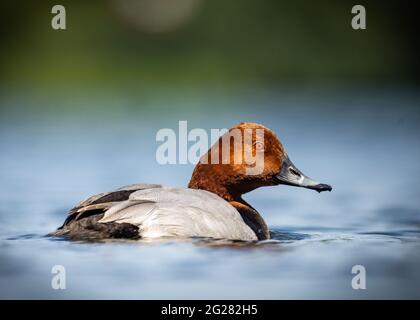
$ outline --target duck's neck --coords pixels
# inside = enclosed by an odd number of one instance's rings
[[[221,174],[211,166],[198,164],[194,170],[190,181],[187,188],[205,190],[216,194],[227,201],[241,201],[241,194],[235,192],[235,188],[232,188],[231,184],[229,184],[228,178],[222,174]]]
[[[188,188],[205,190],[216,194],[231,204],[240,214],[245,222],[254,232],[259,240],[264,240],[270,238],[269,230],[264,220],[258,212],[242,198],[242,194],[246,192],[238,192],[242,189],[239,186],[235,187],[228,183],[227,178],[214,172],[206,172],[205,166],[198,169],[196,168],[189,183]]]
[[[222,198],[227,201],[234,201],[238,199],[239,198],[235,195],[231,194],[227,187],[209,179],[199,180],[194,180],[192,179],[189,184],[187,188],[205,190],[213,193],[216,194]]]

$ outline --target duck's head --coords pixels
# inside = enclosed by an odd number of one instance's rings
[[[333,190],[330,185],[317,182],[305,175],[292,163],[280,141],[273,131],[260,124],[247,122],[243,122],[229,129],[209,150],[195,167],[189,186],[191,188],[208,190],[217,194],[228,200],[235,200],[245,193],[262,186],[270,186],[282,184],[310,189],[320,192]]]

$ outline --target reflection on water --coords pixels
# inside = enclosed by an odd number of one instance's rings
[[[165,116],[132,112],[126,116],[81,121],[73,116],[51,115],[46,116],[2,114],[0,142],[0,203],[0,298],[126,298],[130,299],[171,298],[420,298],[420,196],[418,192],[419,158],[420,152],[418,99],[404,99],[392,96],[384,98],[365,97],[361,103],[357,98],[339,97],[319,109],[323,101],[314,99],[297,103],[284,97],[259,101],[258,114],[251,102],[239,101],[241,108],[222,108],[212,115],[181,109]],[[259,189],[245,196],[246,200],[259,210],[271,228],[272,240],[251,243],[205,239],[173,240],[109,241],[100,243],[72,242],[44,236],[63,222],[67,209],[86,196],[136,182],[155,183],[176,186],[187,185],[193,166],[159,166],[155,160],[155,132],[163,127],[177,128],[178,120],[188,119],[190,127],[223,128],[244,120],[261,122],[278,132],[292,160],[308,175],[333,185],[335,191],[325,194],[283,186]],[[357,264],[365,266],[367,273],[367,290],[353,290],[351,286],[351,267]],[[55,265],[66,266],[67,290],[52,290],[51,285],[51,268]]]

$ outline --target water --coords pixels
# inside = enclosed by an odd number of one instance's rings
[[[183,98],[170,99],[179,109],[160,107],[161,113],[157,113],[144,102],[126,102],[139,107],[119,109],[110,115],[94,111],[83,117],[80,111],[24,112],[20,108],[29,102],[16,99],[3,99],[0,133],[0,298],[115,298],[119,299],[186,298],[247,298],[251,299],[302,298],[420,298],[420,198],[418,186],[420,146],[419,133],[419,97],[412,93],[373,93],[361,95],[352,93],[301,98],[292,94],[271,94],[256,98],[213,99],[209,102],[189,101],[198,104],[197,109],[182,108]],[[279,134],[292,160],[305,174],[334,186],[333,192],[319,194],[313,191],[282,186],[258,189],[244,197],[265,217],[274,239],[253,244],[195,239],[188,241],[117,241],[98,243],[70,242],[43,236],[62,223],[69,208],[86,196],[136,182],[157,183],[175,186],[186,186],[194,165],[159,166],[155,160],[155,132],[163,127],[177,128],[178,120],[189,120],[189,127],[218,128],[226,127],[241,121],[254,121],[266,124]],[[66,270],[67,290],[53,290],[51,286],[51,267],[62,264]],[[351,270],[354,265],[363,265],[367,270],[366,290],[354,290],[351,285],[352,277]],[[220,108],[209,112],[207,106],[216,103]]]

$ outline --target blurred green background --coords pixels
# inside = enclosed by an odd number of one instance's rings
[[[216,90],[227,93],[239,90],[296,87],[300,90],[330,90],[340,86],[368,86],[372,87],[393,85],[406,86],[416,85],[419,71],[418,20],[414,2],[402,1],[368,1],[358,2],[346,0],[303,1],[259,0],[226,1],[216,0],[117,0],[99,1],[18,1],[1,1],[1,14],[0,89],[3,96],[12,93],[23,94],[27,97],[57,98],[64,99],[77,96],[138,95],[171,91],[193,94],[198,90]],[[51,7],[56,4],[64,4],[67,14],[67,31],[56,31],[51,28]],[[367,12],[367,30],[356,31],[351,28],[351,7],[356,4],[364,4]]]

